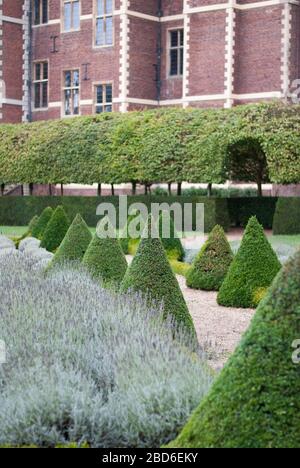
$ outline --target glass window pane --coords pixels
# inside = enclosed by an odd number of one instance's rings
[[[113,0],[106,0],[106,14],[111,14],[113,11]]]
[[[43,79],[46,80],[48,79],[48,63],[46,62],[44,63],[43,64]]]
[[[170,51],[170,75],[172,76],[176,76],[178,73],[178,53],[176,49]]]
[[[80,8],[79,1],[73,3],[73,29],[79,29],[80,27]]]
[[[106,44],[108,45],[112,45],[113,43],[113,19],[112,17],[108,17],[106,20]]]
[[[110,105],[106,105],[105,108],[105,112],[112,112],[112,106]]]
[[[65,3],[64,6],[64,30],[67,31],[71,30],[71,3]]]
[[[35,69],[35,80],[40,80],[41,78],[41,64],[37,63],[39,64],[36,64]]]
[[[71,115],[71,92],[70,90],[66,90],[65,93],[65,115]]]
[[[73,90],[73,113],[74,115],[78,115],[79,113],[79,90]]]
[[[65,74],[65,87],[71,87],[71,73],[70,71],[66,71]]]
[[[36,83],[34,87],[34,93],[35,91],[34,98],[34,102],[35,108],[40,108],[40,84],[38,83]]]
[[[42,21],[44,24],[48,22],[48,0],[42,0],[43,4],[42,2]]]
[[[97,95],[96,100],[97,104],[102,104],[103,102],[103,87],[104,86],[100,85],[98,86],[97,87]]]
[[[103,113],[103,106],[97,106],[96,109],[96,113],[98,114]]]
[[[184,46],[184,30],[181,30],[180,33],[180,45],[183,46]]]
[[[48,105],[48,83],[46,82],[44,83],[42,83],[42,107],[47,107]]]
[[[97,0],[97,16],[103,16],[105,12],[105,9],[104,0]]]
[[[34,0],[34,24],[36,25],[40,24],[40,0]]]
[[[175,31],[171,31],[170,35],[171,37],[171,47],[177,47],[178,45],[178,32],[177,30]]]
[[[111,103],[112,101],[112,85],[107,85],[106,88],[106,101],[107,103]]]
[[[105,43],[104,23],[104,20],[102,19],[97,19],[96,28],[96,45],[104,45]]]
[[[182,49],[180,49],[180,74],[183,75],[183,68],[184,54],[184,50]]]
[[[77,70],[76,69],[73,73],[73,85],[77,87],[79,87],[79,71]]]

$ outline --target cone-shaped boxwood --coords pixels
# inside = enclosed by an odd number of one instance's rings
[[[156,234],[156,238],[152,235],[147,236],[147,232],[151,233],[152,223],[152,218],[150,215],[148,224],[145,228],[145,232],[141,241],[137,252],[130,266],[129,267],[121,284],[121,292],[125,292],[129,290],[138,291],[144,294],[152,301],[163,302],[164,306],[165,315],[173,316],[179,326],[183,326],[191,333],[195,336],[195,330],[194,325],[178,283],[172,271],[160,238]]]
[[[49,269],[63,263],[68,262],[72,262],[77,261],[81,262],[86,251],[92,239],[91,233],[87,225],[80,215],[81,214],[77,214],[60,246],[56,252],[48,268]]]
[[[300,448],[300,364],[295,364],[300,353],[296,351],[297,341],[300,337],[300,251],[285,266],[278,275],[267,295],[260,305],[249,329],[246,333],[237,349],[215,383],[210,393],[200,405],[176,441],[170,444],[174,447],[197,448],[203,447],[230,448]]]
[[[218,296],[218,303],[223,306],[247,308],[256,307],[263,295],[262,292],[267,290],[281,267],[281,265],[276,255],[266,237],[264,233],[263,228],[258,222],[256,217],[252,217],[249,221],[239,250],[230,267],[227,275],[220,289]]]
[[[33,228],[31,233],[32,237],[34,237],[38,239],[42,239],[42,237],[47,226],[47,225],[51,218],[53,213],[53,209],[50,207],[46,207],[43,211],[39,218],[37,223],[36,224]]]
[[[105,284],[115,286],[120,286],[120,284],[123,279],[127,269],[127,262],[124,254],[122,250],[118,238],[100,238],[96,233],[85,254],[82,262],[83,264],[94,278],[100,279]]]
[[[35,215],[31,220],[28,226],[28,230],[26,234],[27,236],[31,236],[33,231],[37,225],[37,224],[39,220],[39,219],[38,215]]]
[[[187,286],[188,286],[194,289],[199,289],[211,291],[218,291],[220,288],[224,280],[233,259],[233,254],[230,246],[223,229],[221,226],[217,225],[210,234],[208,239],[200,251],[187,275]]]
[[[70,221],[65,212],[63,206],[58,206],[55,210],[49,222],[48,223],[43,235],[41,243],[41,247],[45,248],[50,252],[54,252],[59,247],[65,236],[67,232],[70,225]]]
[[[180,261],[182,261],[184,257],[184,250],[180,239],[178,236],[172,217],[167,213],[161,213],[159,221],[159,233],[164,247],[167,253],[168,257]],[[164,228],[167,228],[167,234],[169,230],[169,234],[166,238],[164,235]]]

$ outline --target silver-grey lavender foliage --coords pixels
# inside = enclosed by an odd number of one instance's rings
[[[157,447],[173,438],[210,387],[212,378],[203,360],[189,352],[182,341],[172,339],[172,330],[165,327],[158,318],[161,313],[158,308],[147,309],[142,298],[137,296],[119,296],[101,288],[80,270],[65,269],[44,277],[42,273],[32,269],[33,260],[28,256],[14,254],[0,257],[0,339],[6,341],[7,363],[0,366],[0,444],[50,446],[72,442],[80,443],[87,442],[94,447]]]

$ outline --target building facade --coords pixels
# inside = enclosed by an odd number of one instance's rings
[[[163,106],[228,107],[242,103],[273,99],[288,99],[295,80],[300,79],[300,0],[53,0],[0,0],[0,122],[35,121],[114,111],[126,112],[132,110]]]

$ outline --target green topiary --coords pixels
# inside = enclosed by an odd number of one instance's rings
[[[151,215],[150,216],[144,234],[132,263],[129,267],[121,284],[121,292],[125,292],[129,290],[139,291],[148,296],[150,301],[163,302],[166,316],[170,315],[174,317],[178,325],[183,326],[195,336],[196,335],[194,325],[178,283],[172,271],[170,266],[160,238],[147,237],[147,231],[151,232],[152,223],[153,223]]]
[[[180,239],[177,234],[173,219],[168,213],[161,213],[159,220],[159,233],[164,247],[166,251],[169,258],[176,260],[182,261],[184,257],[184,250]],[[163,222],[165,226],[170,229],[170,236],[164,238],[163,228]]]
[[[39,220],[39,218],[36,214],[31,220],[28,226],[28,230],[27,231],[26,236],[31,236],[33,231],[37,225]]]
[[[218,291],[222,284],[228,271],[233,259],[233,254],[230,246],[222,226],[216,225],[211,234],[199,253],[187,275],[187,286],[188,286],[194,289],[200,289],[210,291]]]
[[[83,258],[83,264],[91,274],[93,277],[98,278],[105,284],[114,286],[115,285],[120,286],[120,284],[123,279],[127,269],[127,262],[124,254],[122,250],[118,238],[99,238],[96,233]]]
[[[36,224],[33,228],[31,233],[33,238],[34,237],[38,239],[42,239],[42,237],[47,226],[47,225],[51,218],[53,213],[53,209],[50,207],[46,207],[43,211],[39,218],[37,223]]]
[[[206,398],[200,405],[180,435],[171,445],[172,447],[197,448],[300,448],[300,365],[293,361],[293,347],[296,360],[298,355],[295,345],[300,336],[300,251],[285,266],[274,282],[266,297],[261,303],[249,329],[243,338],[241,343],[220,375]]]
[[[70,221],[65,212],[63,206],[58,206],[55,210],[51,218],[48,223],[43,235],[41,243],[41,247],[45,248],[50,252],[54,252],[59,247],[65,236],[67,232],[70,225]]]
[[[92,239],[91,233],[87,225],[82,218],[78,213],[68,230],[66,235],[57,251],[56,252],[48,268],[49,269],[54,267],[65,262],[81,261]]]
[[[247,308],[256,307],[258,304],[256,299],[258,291],[260,291],[264,288],[268,288],[281,267],[281,265],[276,255],[266,237],[264,233],[263,228],[258,222],[256,217],[252,217],[249,221],[239,250],[230,267],[227,275],[220,289],[218,296],[218,303],[223,306]]]

